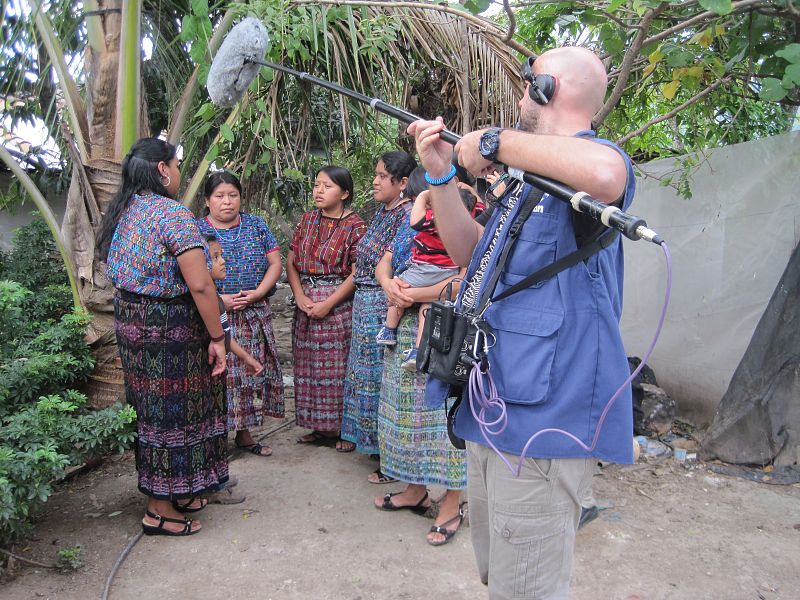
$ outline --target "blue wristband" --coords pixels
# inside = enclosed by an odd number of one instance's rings
[[[426,181],[429,185],[436,186],[444,185],[450,181],[456,174],[456,168],[452,163],[450,170],[446,175],[438,178],[432,178],[426,170],[424,177]]]

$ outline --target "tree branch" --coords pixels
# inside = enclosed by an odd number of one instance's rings
[[[503,0],[503,7],[507,16],[509,20],[509,26],[507,34],[502,38],[502,41],[507,44],[511,41],[515,32],[516,28],[516,21],[514,13],[509,4],[509,0]]]
[[[23,557],[2,548],[0,548],[0,553],[4,554],[10,557],[25,563],[35,566],[51,569],[57,568],[56,564],[47,564]]]
[[[731,77],[724,77],[713,83],[697,94],[693,96],[688,100],[667,113],[651,120],[646,123],[641,128],[629,133],[617,140],[617,144],[621,146],[634,137],[639,135],[657,123],[670,119],[686,108],[696,103],[722,85],[731,81]]]
[[[650,25],[654,18],[668,6],[667,2],[663,2],[658,6],[646,12],[639,24],[639,28],[633,41],[630,47],[625,54],[619,70],[619,75],[613,90],[607,101],[594,117],[593,124],[595,128],[601,124],[610,113],[619,101],[622,96],[633,65],[643,45],[644,40]]]
[[[643,41],[643,47],[652,43],[666,38],[673,34],[709,19],[721,16],[711,11],[706,11],[688,19],[651,37]],[[732,12],[740,12],[748,8],[758,5],[765,5],[769,3],[768,0],[739,0],[741,1],[732,3],[733,8]]]
[[[503,42],[510,48],[526,56],[536,55],[533,51],[513,39],[507,41],[503,39],[506,33],[495,24],[488,20],[476,16],[463,10],[444,5],[432,4],[421,2],[392,1],[379,3],[363,0],[290,0],[291,5],[326,5],[349,6],[365,6],[377,8],[405,8],[431,10],[453,15],[468,21],[488,34]]]

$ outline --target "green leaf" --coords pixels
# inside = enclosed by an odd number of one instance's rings
[[[733,9],[732,0],[699,0],[699,4],[705,9],[720,15],[728,15]]]
[[[210,163],[214,161],[218,157],[220,148],[216,145],[211,146],[204,157],[204,161],[205,160]]]
[[[464,8],[474,14],[478,14],[486,10],[491,4],[491,0],[466,0],[463,4]]]
[[[231,128],[227,123],[223,123],[220,128],[220,135],[226,140],[230,142],[234,142],[234,136],[233,132]]]
[[[782,82],[775,78],[765,78],[762,82],[762,88],[759,95],[763,100],[772,101],[776,102],[782,100],[787,94],[787,90],[782,86]]]
[[[608,12],[612,12],[616,10],[622,6],[625,2],[625,0],[613,0],[609,5],[607,9]]]
[[[208,0],[192,0],[191,5],[193,14],[200,16],[207,16],[209,12],[209,7]]]
[[[800,63],[796,64],[793,64],[787,67],[784,74],[783,85],[784,88],[789,89],[795,85],[800,85]],[[787,87],[787,80],[790,83]]]
[[[207,102],[209,103],[204,103],[196,113],[195,116],[196,118],[200,118],[204,121],[210,121],[214,116],[216,112],[213,103]]]
[[[185,15],[182,20],[180,36],[179,36],[182,41],[191,41],[196,39],[197,35],[197,30],[196,25],[197,21],[196,18],[190,15]]]
[[[775,52],[775,55],[781,57],[785,59],[789,62],[795,64],[800,62],[800,43],[793,43],[786,46],[782,49]]]

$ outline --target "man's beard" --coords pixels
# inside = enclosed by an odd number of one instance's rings
[[[532,110],[521,111],[519,124],[518,128],[529,133],[535,133],[538,131],[540,123],[539,115],[538,111]]]

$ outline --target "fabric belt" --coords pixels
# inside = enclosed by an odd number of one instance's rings
[[[115,293],[118,298],[127,302],[146,303],[175,304],[183,304],[193,302],[192,298],[190,294],[186,294],[171,298],[145,295],[117,288]]]
[[[301,275],[300,278],[301,282],[312,287],[317,287],[320,285],[331,285],[335,284],[337,285],[344,281],[345,278],[339,275]]]

